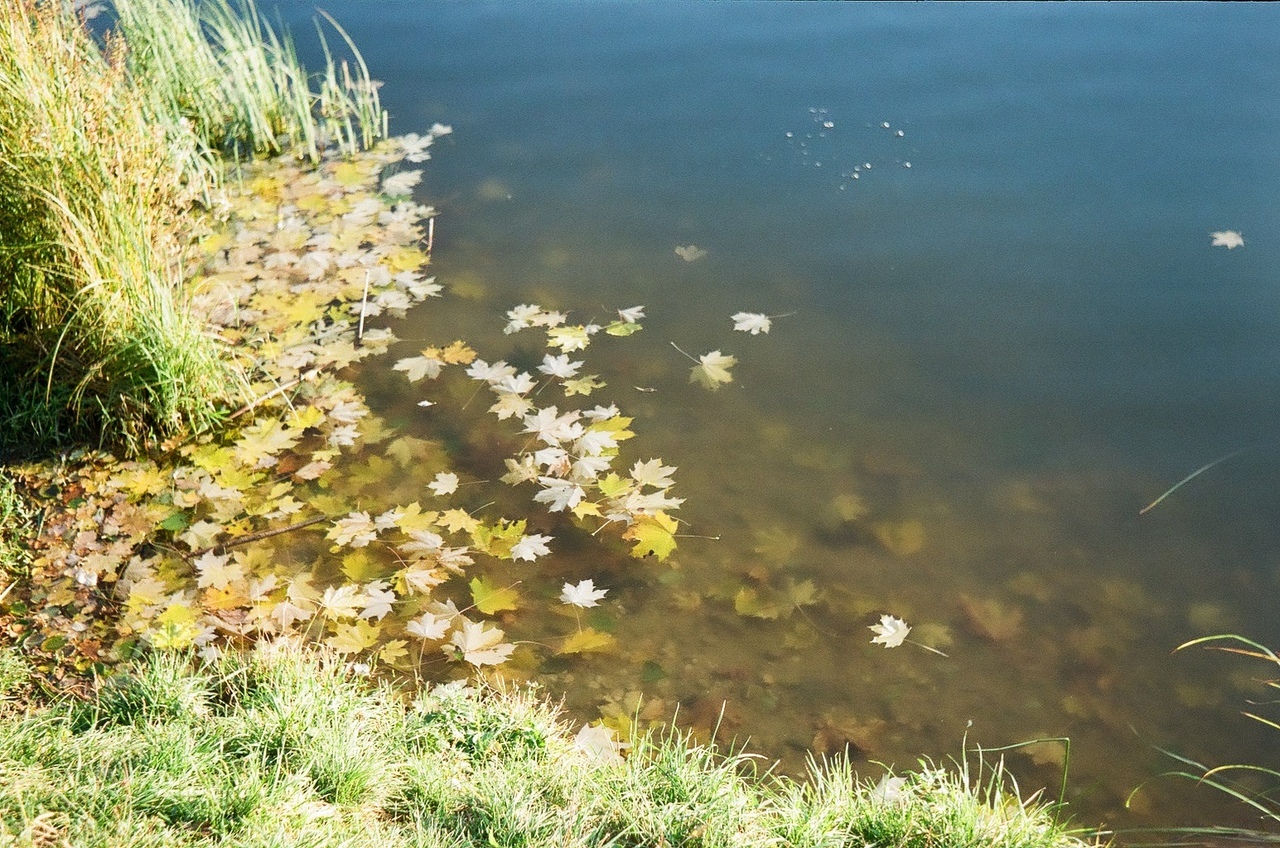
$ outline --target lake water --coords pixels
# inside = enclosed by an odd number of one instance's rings
[[[685,535],[667,564],[631,560],[620,545],[565,537],[552,557],[521,574],[528,594],[552,599],[562,581],[592,577],[611,592],[596,623],[612,628],[619,651],[563,657],[537,647],[564,619],[507,613],[507,632],[532,643],[511,666],[539,678],[581,718],[643,714],[721,733],[800,770],[805,751],[851,748],[859,759],[911,767],[917,756],[958,757],[964,742],[992,747],[1048,737],[1071,737],[1069,810],[1084,825],[1250,824],[1238,805],[1186,781],[1158,780],[1124,806],[1137,784],[1175,765],[1155,745],[1207,762],[1278,763],[1280,735],[1240,716],[1268,669],[1229,655],[1170,651],[1190,637],[1233,631],[1280,646],[1280,144],[1280,11],[1265,5],[922,5],[706,3],[458,3],[350,1],[325,3],[363,49],[397,132],[422,132],[439,120],[455,130],[436,144],[417,197],[440,208],[433,267],[452,295],[394,324],[407,357],[423,344],[467,338],[488,358],[540,359],[538,339],[502,335],[503,313],[521,302],[571,310],[575,320],[610,319],[614,308],[645,304],[644,331],[583,352],[639,433],[623,455],[675,464]],[[381,363],[362,377],[373,408],[422,436],[447,437],[457,463],[478,478],[496,478],[506,448],[487,426],[421,415],[419,391]],[[697,355],[717,348],[738,358],[734,382],[714,394],[694,385],[674,344]],[[1043,744],[1006,756],[1025,789],[1058,786],[1060,747]],[[917,639],[947,653],[872,645],[869,626],[886,612],[906,619]],[[1201,475],[1145,516],[1138,510],[1190,471],[1242,447],[1250,449]],[[768,336],[734,333],[729,316],[741,310],[778,315]],[[281,5],[308,62],[311,4]],[[1210,247],[1211,231],[1241,231],[1243,248]],[[673,249],[691,244],[706,255],[686,262]],[[751,599],[801,599],[762,610]]]

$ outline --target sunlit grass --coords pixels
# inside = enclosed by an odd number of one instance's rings
[[[224,166],[223,158],[289,151],[317,163],[325,150],[356,151],[386,134],[385,118],[363,60],[336,23],[354,58],[330,61],[314,80],[300,67],[290,41],[265,23],[250,0],[232,6],[227,0],[119,0],[118,26],[102,48],[60,4],[21,0],[0,10],[0,374],[0,456],[73,443],[108,445],[132,453],[175,433],[205,430],[242,402],[243,379],[184,304],[185,250],[194,236],[192,209],[207,200]]]
[[[179,159],[192,152],[155,120],[129,82],[114,50],[105,58],[80,27],[53,4],[23,3],[6,4],[0,15],[0,290],[0,371],[6,374],[0,404],[4,449],[73,439],[114,442],[133,449],[157,435],[206,426],[218,417],[215,404],[233,381],[214,346],[182,306],[181,247],[173,215],[188,202]]]
[[[226,658],[213,668],[195,671],[185,657],[161,654],[110,680],[90,702],[65,701],[0,721],[0,845],[19,844],[35,828],[43,828],[51,843],[84,846],[196,845],[541,846],[846,846],[1012,846],[1073,848],[1083,844],[1054,820],[1051,809],[1019,799],[999,769],[976,776],[930,768],[906,776],[888,792],[860,781],[843,759],[816,765],[811,780],[801,783],[773,777],[747,754],[726,755],[677,732],[638,738],[625,758],[585,751],[551,706],[527,690],[504,692],[446,685],[413,697],[350,675],[336,658],[277,650],[269,654]]]

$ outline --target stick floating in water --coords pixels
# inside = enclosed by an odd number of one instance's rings
[[[1232,452],[1216,459],[1192,472],[1166,491],[1145,507],[1139,511],[1138,515],[1143,515],[1150,511],[1178,489],[1196,477],[1221,463],[1249,450],[1257,446],[1249,446]]]

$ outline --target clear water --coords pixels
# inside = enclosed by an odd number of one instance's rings
[[[635,456],[675,464],[689,534],[669,564],[638,563],[606,545],[564,544],[528,585],[552,598],[561,580],[593,576],[616,599],[604,615],[622,651],[567,659],[530,649],[513,670],[537,676],[583,717],[641,710],[734,737],[798,770],[811,747],[901,766],[959,754],[964,739],[991,747],[1044,737],[1071,737],[1069,803],[1079,821],[1117,826],[1249,823],[1238,807],[1186,782],[1157,781],[1124,808],[1130,790],[1173,764],[1156,745],[1208,762],[1278,763],[1280,736],[1238,715],[1266,669],[1225,655],[1169,652],[1185,639],[1228,630],[1280,645],[1280,273],[1280,12],[1265,5],[972,5],[348,2],[326,3],[364,51],[399,133],[449,122],[455,131],[436,145],[419,197],[441,208],[434,259],[439,279],[458,294],[395,326],[401,337],[443,343],[459,336],[537,360],[537,340],[501,336],[502,312],[523,301],[572,310],[581,321],[642,302],[650,312],[641,335],[587,351],[639,433]],[[773,592],[809,579],[818,602],[768,619],[738,615],[733,601],[742,588]],[[687,383],[687,363],[668,343],[699,353],[718,348],[739,357],[735,383],[714,395]],[[449,434],[456,459],[479,477],[501,473],[499,437],[477,422]],[[373,368],[364,379],[375,408],[431,436],[404,381]],[[870,645],[869,624],[889,611],[950,656]],[[1061,773],[1050,745],[1007,755],[1024,788],[1056,787]],[[1142,517],[1138,509],[1197,466],[1249,445]],[[733,333],[728,315],[741,310],[782,314],[767,337]],[[504,621],[510,633],[533,642],[564,624],[521,614]],[[1210,248],[1210,231],[1241,230],[1243,249]],[[282,16],[303,34],[312,7],[285,3]],[[708,255],[686,263],[672,249],[693,243]]]

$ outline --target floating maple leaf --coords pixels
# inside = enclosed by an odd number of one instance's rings
[[[457,489],[459,480],[456,474],[449,472],[439,472],[428,486],[436,496],[442,496],[454,493]]]
[[[1222,246],[1230,250],[1245,244],[1241,232],[1230,231],[1217,231],[1211,233],[1212,242],[1211,246]]]
[[[738,312],[732,316],[735,331],[748,332],[754,335],[769,332],[771,327],[771,318],[765,314],[742,312]]]
[[[501,643],[505,631],[497,628],[486,629],[485,624],[462,619],[461,627],[453,635],[449,644],[444,647],[444,651],[451,656],[460,655],[465,661],[477,666],[501,664],[507,660],[514,649],[514,645]]]
[[[693,262],[705,257],[707,255],[707,251],[693,244],[675,247],[674,253],[686,262]]]
[[[424,612],[420,617],[407,623],[405,629],[407,633],[425,641],[434,641],[444,639],[451,623],[451,618],[447,616],[437,616],[430,612]]]
[[[576,586],[566,582],[563,586],[560,599],[564,604],[585,608],[596,607],[599,601],[605,597],[607,590],[601,589],[596,589],[592,579],[582,580]]]
[[[637,461],[633,466],[629,474],[639,485],[648,485],[661,490],[670,487],[675,481],[670,475],[678,469],[674,467],[664,466],[661,459],[651,459],[644,462]]]
[[[723,384],[731,382],[733,378],[729,370],[738,362],[734,356],[723,354],[718,350],[699,356],[698,364],[692,367],[690,373],[690,382],[696,382],[713,391],[718,389]]]
[[[523,535],[518,542],[511,549],[511,556],[513,560],[533,561],[539,556],[551,553],[546,543],[553,537],[540,534]]]
[[[419,169],[397,173],[384,179],[382,185],[383,194],[394,197],[411,195],[413,187],[421,182],[422,173]]]
[[[873,644],[882,644],[887,648],[898,647],[904,642],[911,629],[905,621],[888,614],[883,614],[879,623],[868,627],[877,635],[871,640]]]

